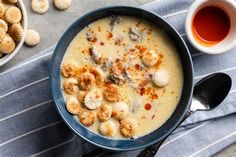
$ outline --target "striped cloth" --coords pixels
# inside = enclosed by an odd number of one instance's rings
[[[0,156],[4,157],[47,156],[60,156],[64,157],[79,156],[96,148],[96,147],[83,140],[79,137],[75,136],[62,121],[57,112],[52,102],[49,87],[49,65],[51,56],[55,47],[53,46],[19,65],[0,74]],[[159,157],[203,157],[211,156],[236,141],[236,84],[234,83],[236,80],[236,49],[231,50],[230,52],[222,55],[213,56],[201,54],[189,45],[192,53],[195,71],[195,82],[211,73],[220,71],[228,74],[232,77],[233,85],[229,95],[223,103],[217,108],[211,111],[205,112],[196,112],[183,123],[166,141],[161,147],[157,155]],[[184,21],[186,10],[194,0],[173,0],[163,1],[159,0],[142,7],[156,12],[165,18],[168,22],[174,26],[185,39],[184,27]],[[137,155],[140,150],[135,151],[118,153],[109,156],[119,157],[126,156],[132,157]]]

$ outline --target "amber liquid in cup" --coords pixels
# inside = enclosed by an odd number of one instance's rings
[[[207,46],[211,46],[215,45],[221,41],[228,35],[230,28],[230,21],[229,17],[226,12],[222,9],[218,7],[214,6],[208,6],[199,10],[194,17],[192,23],[192,30],[195,40],[201,44],[202,45]]]

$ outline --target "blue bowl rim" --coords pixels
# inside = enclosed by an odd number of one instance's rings
[[[190,52],[185,42],[182,38],[181,36],[175,28],[171,26],[168,22],[159,15],[153,12],[154,11],[146,10],[138,7],[128,6],[119,5],[115,6],[110,6],[99,8],[95,10],[89,12],[81,16],[70,25],[68,29],[64,32],[57,45],[55,49],[53,54],[52,59],[50,66],[50,88],[53,99],[53,101],[59,114],[62,118],[63,120],[75,134],[79,136],[85,140],[97,146],[108,150],[117,151],[127,151],[140,149],[149,146],[158,142],[170,135],[174,129],[178,127],[182,120],[185,116],[189,109],[190,104],[192,99],[193,89],[193,72],[194,74],[193,63],[191,57]],[[59,109],[57,101],[54,96],[54,93],[52,85],[53,85],[53,81],[52,77],[54,72],[53,66],[55,63],[56,52],[59,46],[58,44],[63,42],[64,39],[71,28],[79,21],[85,17],[90,15],[90,16],[97,12],[100,12],[108,10],[117,9],[115,8],[130,9],[134,9],[138,11],[148,12],[146,13],[152,14],[157,17],[165,23],[171,28],[181,41],[186,50],[188,59],[189,61],[189,65],[191,68],[190,78],[188,81],[190,82],[191,86],[190,92],[189,95],[190,95],[186,101],[186,107],[183,113],[180,118],[176,120],[176,122],[173,127],[168,130],[162,137],[158,139],[154,139],[154,140],[141,146],[137,146],[132,148],[124,149],[110,147],[99,144],[94,142],[88,138],[82,135],[74,129],[63,115],[60,109]]]

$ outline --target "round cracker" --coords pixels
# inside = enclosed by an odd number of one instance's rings
[[[6,33],[8,30],[8,25],[4,20],[0,19],[0,28],[2,28]]]
[[[0,18],[4,18],[5,10],[5,9],[4,5],[0,3]]]
[[[57,9],[61,10],[65,10],[69,8],[71,4],[71,0],[54,0],[54,5],[55,5]]]
[[[49,4],[48,0],[32,0],[31,6],[33,11],[37,13],[42,14],[47,12],[49,8]]]
[[[0,42],[2,42],[6,35],[6,33],[4,29],[2,28],[0,28]]]
[[[10,36],[12,37],[15,42],[20,42],[22,38],[23,34],[23,29],[21,25],[19,24],[14,24],[10,27],[9,32]]]
[[[8,35],[6,35],[3,40],[0,44],[0,52],[2,52],[6,54],[12,53],[14,50],[16,45],[13,39]]]
[[[29,46],[33,46],[37,45],[40,41],[40,37],[38,32],[32,29],[29,29],[26,34],[25,41],[25,43]]]
[[[22,14],[20,9],[14,6],[13,6],[9,8],[8,8],[5,13],[5,17],[6,21],[12,24],[17,23],[19,23],[20,22],[22,18]]]

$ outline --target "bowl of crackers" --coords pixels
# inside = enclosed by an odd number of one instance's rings
[[[22,46],[24,42],[27,30],[28,22],[28,20],[26,10],[24,5],[23,0],[0,0],[0,66],[4,65],[6,63],[12,59],[15,56]]]

